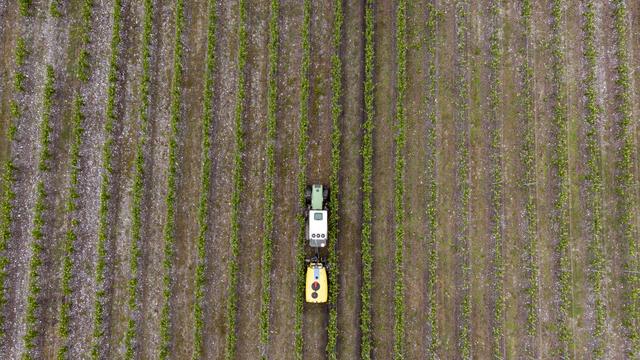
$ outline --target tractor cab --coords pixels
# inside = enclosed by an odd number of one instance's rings
[[[306,302],[311,303],[326,303],[328,299],[328,285],[326,268],[323,262],[314,257],[309,263],[306,274],[306,281],[305,292]]]
[[[305,216],[307,220],[307,237],[309,244],[312,248],[321,248],[326,246],[328,238],[328,189],[320,185],[312,185],[307,187],[305,194],[305,198],[307,207]]]

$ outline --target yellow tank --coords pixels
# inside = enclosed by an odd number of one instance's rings
[[[323,264],[319,262],[311,262],[307,268],[305,294],[306,292],[306,302],[311,303],[325,303],[328,299],[328,287],[326,270]]]

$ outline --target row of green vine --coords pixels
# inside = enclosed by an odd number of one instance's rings
[[[294,328],[295,336],[295,356],[296,360],[303,360],[303,318],[305,286],[305,221],[302,209],[305,207],[305,198],[307,159],[307,154],[309,138],[308,132],[309,122],[309,106],[310,86],[309,82],[310,64],[310,32],[311,10],[311,0],[304,0],[304,10],[302,30],[302,53],[300,102],[298,156],[298,174],[297,178],[298,186],[298,205],[300,210],[297,217],[298,225],[298,231],[296,249],[296,285],[295,320]]]
[[[43,107],[39,130],[38,178],[36,186],[36,196],[31,234],[33,239],[30,245],[31,255],[27,280],[28,284],[25,317],[26,330],[23,338],[24,344],[24,352],[21,359],[30,359],[35,358],[32,352],[35,347],[35,340],[39,336],[38,321],[40,306],[38,298],[41,291],[40,272],[42,261],[41,253],[45,243],[44,239],[45,213],[51,210],[46,201],[48,194],[45,188],[45,181],[50,171],[49,161],[51,157],[50,148],[51,133],[52,129],[50,121],[55,85],[55,75],[53,66],[47,64],[45,82],[43,94]]]
[[[279,14],[279,0],[272,0],[270,6],[269,37],[269,56],[267,103],[267,136],[265,181],[263,209],[263,220],[262,275],[262,283],[260,321],[260,340],[262,347],[262,358],[266,360],[270,326],[269,320],[271,299],[271,281],[273,241],[274,201],[275,151],[276,134],[277,86],[277,75],[279,36],[278,20]]]
[[[131,241],[129,255],[129,264],[130,276],[127,287],[128,295],[127,305],[128,309],[127,329],[124,336],[125,352],[125,359],[129,360],[135,358],[135,340],[137,336],[137,326],[136,315],[138,311],[139,293],[138,285],[139,267],[141,252],[142,205],[145,194],[144,188],[145,168],[147,160],[145,156],[145,146],[149,137],[149,105],[150,97],[149,93],[150,87],[151,37],[153,18],[153,0],[144,0],[144,13],[142,43],[142,73],[140,83],[140,102],[139,115],[140,137],[136,147],[131,206]]]
[[[240,0],[239,5],[237,85],[236,101],[234,117],[235,127],[235,148],[233,174],[233,189],[231,201],[231,234],[230,238],[231,256],[229,262],[229,294],[227,298],[227,330],[225,359],[230,360],[235,358],[237,337],[236,329],[238,306],[238,273],[239,267],[238,262],[240,237],[239,232],[240,223],[239,219],[240,213],[240,202],[244,184],[242,175],[243,167],[242,155],[245,147],[243,123],[246,95],[246,80],[245,71],[247,59],[247,51],[248,35],[246,26],[247,20],[247,5],[245,0]]]
[[[632,112],[632,95],[628,48],[629,43],[628,36],[628,12],[626,0],[614,0],[614,28],[616,66],[616,78],[617,92],[616,97],[617,107],[616,111],[619,117],[617,139],[620,143],[616,173],[616,189],[619,199],[619,210],[618,223],[628,255],[625,266],[626,303],[624,309],[624,318],[623,323],[626,329],[629,342],[629,357],[635,358],[640,355],[640,277],[638,258],[639,254],[636,223],[637,180],[634,174],[635,162],[633,153],[635,148],[634,135],[634,120]]]
[[[214,87],[214,81],[216,38],[216,25],[217,17],[215,1],[211,0],[208,3],[208,22],[207,45],[205,76],[205,83],[203,97],[202,142],[202,156],[201,179],[198,209],[198,236],[196,244],[197,250],[197,259],[195,275],[194,306],[193,310],[194,320],[194,344],[192,356],[194,360],[202,358],[204,319],[203,311],[206,265],[206,242],[208,229],[209,207],[209,195],[211,188],[211,174],[212,160],[211,156],[212,140],[213,109],[212,102]]]
[[[183,71],[182,56],[183,51],[182,36],[184,25],[184,0],[175,0],[175,25],[173,67],[173,74],[171,88],[170,129],[169,136],[167,182],[166,187],[167,191],[165,200],[166,206],[166,217],[163,232],[164,247],[163,274],[163,300],[160,321],[160,344],[159,355],[160,359],[167,359],[170,354],[171,331],[170,302],[172,287],[172,277],[175,246],[176,198],[177,178],[178,127],[181,115],[181,88]]]

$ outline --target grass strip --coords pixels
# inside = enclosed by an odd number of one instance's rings
[[[7,302],[6,295],[6,285],[7,273],[6,268],[9,263],[9,259],[7,255],[7,244],[12,237],[13,212],[14,206],[13,202],[15,199],[16,195],[13,189],[16,181],[15,174],[17,170],[12,158],[11,148],[15,143],[15,136],[17,129],[16,123],[22,115],[22,111],[18,102],[15,97],[20,93],[24,92],[24,88],[14,88],[15,93],[10,102],[10,115],[7,119],[6,143],[9,144],[7,158],[2,167],[2,201],[0,205],[0,341],[6,337],[5,328],[5,319],[4,308]],[[29,54],[24,38],[20,36],[16,42],[16,47],[14,51],[14,59],[16,66],[16,70],[14,74],[14,84],[18,77],[25,77],[21,68],[25,65],[26,59]]]
[[[437,33],[439,14],[434,3],[428,3],[427,8],[428,14],[426,26],[427,36],[426,47],[429,63],[427,70],[427,84],[426,101],[428,105],[428,110],[426,118],[427,124],[426,136],[428,149],[425,172],[428,183],[427,185],[426,210],[428,230],[425,236],[426,243],[428,247],[427,293],[428,301],[427,321],[430,331],[428,339],[427,352],[429,360],[437,358],[439,343],[439,332],[437,319],[438,309],[437,297],[438,267],[438,257],[437,234],[438,227],[437,210],[439,196],[437,182],[437,117],[436,104],[438,79],[436,57]]]
[[[227,330],[225,359],[230,360],[235,358],[237,337],[236,329],[238,306],[238,293],[237,289],[238,283],[239,230],[240,202],[244,184],[242,174],[243,166],[242,155],[245,146],[244,139],[243,121],[246,95],[246,85],[245,70],[247,58],[247,50],[248,36],[246,27],[247,17],[246,0],[239,0],[238,50],[237,87],[235,112],[234,116],[235,124],[235,147],[233,177],[233,184],[231,218],[231,235],[230,239],[231,255],[229,262],[229,295],[227,299]]]
[[[121,11],[122,7],[121,0],[115,0],[113,4],[113,24],[110,51],[106,113],[104,128],[105,141],[102,147],[101,182],[100,186],[98,230],[97,255],[95,271],[96,295],[94,302],[93,323],[93,334],[91,354],[91,359],[98,359],[103,352],[102,348],[105,334],[105,306],[107,294],[106,284],[107,268],[106,258],[107,256],[106,245],[109,235],[109,227],[108,214],[111,182],[113,142],[113,126],[118,119],[115,110],[116,93],[117,89],[119,48],[121,41]]]
[[[73,290],[71,286],[71,281],[73,274],[73,256],[77,235],[77,230],[80,225],[78,217],[79,182],[80,166],[80,148],[82,144],[83,124],[85,117],[83,113],[85,102],[79,90],[74,95],[72,114],[72,121],[70,153],[68,194],[65,203],[65,213],[68,218],[63,250],[61,282],[60,286],[62,295],[61,303],[58,311],[58,326],[57,330],[60,341],[60,346],[56,353],[56,359],[61,360],[67,359],[69,348],[68,340],[70,331],[70,313],[72,305],[72,298]],[[89,57],[88,47],[90,41],[91,23],[93,8],[93,0],[84,0],[82,4],[81,15],[82,19],[79,30],[81,41],[75,77],[82,83],[88,83],[89,65],[88,61]],[[85,69],[81,73],[80,69]]]
[[[373,261],[371,237],[372,229],[372,198],[373,188],[372,184],[373,164],[373,133],[375,112],[374,101],[374,70],[375,62],[374,29],[375,16],[374,5],[374,0],[367,0],[365,7],[365,64],[364,101],[365,119],[363,125],[363,141],[362,145],[363,171],[362,185],[363,197],[362,203],[363,211],[361,238],[362,277],[360,322],[361,340],[361,359],[370,360],[372,355],[372,322],[371,313],[372,273]]]
[[[138,311],[139,293],[138,287],[139,266],[141,251],[142,204],[145,192],[144,183],[146,160],[144,151],[149,135],[150,68],[151,54],[150,50],[153,19],[153,0],[144,0],[144,17],[142,43],[142,74],[140,84],[140,97],[141,103],[139,111],[140,139],[136,147],[131,210],[132,217],[130,255],[129,263],[130,277],[128,284],[128,299],[127,303],[128,309],[127,329],[124,336],[125,352],[124,357],[128,360],[135,358],[135,340],[137,336],[137,326],[136,315]]]
[[[461,325],[458,336],[458,348],[462,359],[471,359],[471,306],[470,275],[471,271],[469,249],[470,245],[469,230],[469,222],[470,182],[469,159],[470,126],[468,105],[469,97],[469,79],[468,46],[467,42],[468,32],[468,2],[464,0],[458,0],[455,4],[457,54],[458,58],[456,81],[457,93],[456,105],[457,111],[456,117],[458,133],[457,146],[457,166],[456,173],[460,197],[460,213],[461,223],[458,231],[456,256],[462,264],[462,273],[461,286],[462,298],[460,306],[460,319]]]
[[[536,125],[533,102],[533,89],[532,44],[532,34],[531,15],[532,5],[530,0],[522,0],[521,5],[520,19],[523,30],[523,38],[524,46],[521,50],[523,59],[519,70],[522,86],[519,96],[520,114],[520,121],[525,132],[523,137],[524,141],[520,155],[520,161],[524,170],[524,175],[521,183],[526,195],[525,213],[526,229],[524,235],[527,276],[527,283],[526,287],[527,301],[526,307],[527,317],[526,331],[530,341],[526,342],[524,353],[531,357],[535,357],[537,353],[535,343],[538,337],[539,315],[539,297],[540,275],[538,253],[537,183],[536,141]]]
[[[404,202],[405,144],[405,128],[406,118],[404,106],[407,85],[406,64],[407,45],[406,41],[406,0],[398,0],[396,14],[396,40],[397,52],[396,95],[395,148],[394,199],[395,241],[395,273],[394,296],[394,359],[405,359],[405,322],[404,315],[405,310],[404,287],[404,228],[405,206]]]
[[[557,172],[558,192],[555,202],[556,214],[555,218],[558,228],[558,236],[556,250],[559,261],[558,277],[559,315],[557,329],[560,356],[564,358],[572,358],[574,343],[573,333],[571,324],[573,302],[572,295],[572,270],[570,248],[569,205],[570,201],[569,167],[568,160],[568,114],[567,93],[565,79],[566,73],[564,47],[562,38],[565,14],[565,4],[563,0],[554,0],[552,4],[552,20],[551,24],[552,32],[551,42],[552,60],[552,81],[554,85],[553,93],[551,98],[553,102],[553,123],[555,128],[556,140],[553,164]]]
[[[328,335],[326,350],[328,359],[337,360],[337,346],[338,330],[337,307],[339,288],[339,265],[336,244],[338,240],[339,206],[339,180],[341,153],[341,137],[340,121],[343,111],[342,102],[342,62],[340,56],[344,18],[342,0],[334,0],[334,12],[332,42],[333,52],[331,59],[331,69],[332,91],[331,107],[332,125],[331,141],[332,145],[331,152],[331,171],[329,183],[331,194],[329,201],[329,210],[331,214],[328,225],[329,230],[328,239],[328,264],[330,270],[328,276],[328,288],[329,294],[328,298],[329,314],[327,331]]]
[[[505,308],[503,242],[504,206],[503,183],[503,161],[502,150],[503,138],[502,133],[503,129],[502,102],[503,91],[501,78],[502,74],[502,6],[500,0],[495,0],[490,3],[489,14],[492,29],[489,39],[489,74],[490,80],[489,103],[489,110],[491,133],[491,152],[490,156],[492,181],[491,186],[491,208],[490,213],[492,230],[491,237],[494,244],[493,271],[493,290],[495,297],[492,331],[492,351],[494,359],[504,359],[504,312]]]
[[[269,341],[271,292],[272,249],[273,247],[274,195],[275,157],[275,148],[277,125],[276,113],[277,107],[277,75],[279,36],[278,20],[280,4],[278,0],[272,0],[270,5],[269,38],[269,58],[267,103],[267,136],[265,181],[263,211],[263,225],[262,272],[262,282],[260,320],[260,341],[262,348],[262,358],[267,360],[267,349]]]
[[[168,153],[167,192],[165,200],[166,206],[166,218],[163,233],[164,246],[163,275],[163,301],[160,322],[160,346],[159,355],[160,359],[168,359],[170,352],[171,332],[170,302],[172,287],[172,278],[175,242],[175,224],[177,177],[178,126],[181,115],[181,88],[183,71],[182,58],[183,49],[182,36],[184,25],[184,0],[175,0],[175,27],[173,71],[171,90],[170,127]]]
[[[34,209],[34,217],[31,231],[32,241],[30,245],[31,251],[31,256],[27,281],[28,287],[25,316],[25,323],[26,329],[23,337],[24,349],[21,359],[31,359],[36,358],[32,353],[35,348],[35,340],[40,334],[38,327],[38,319],[40,308],[38,297],[41,291],[40,276],[40,271],[42,263],[41,254],[44,243],[45,212],[50,210],[46,202],[47,194],[44,181],[50,171],[49,162],[51,156],[50,149],[50,137],[52,129],[50,122],[51,111],[53,103],[53,97],[55,90],[55,75],[53,66],[47,64],[43,98],[43,107],[39,130],[38,179],[36,186],[36,197]]]
[[[616,78],[617,92],[616,96],[618,121],[618,128],[617,141],[621,143],[618,154],[616,189],[619,199],[618,225],[622,233],[622,239],[627,248],[628,255],[625,266],[626,303],[624,309],[625,314],[623,324],[625,326],[629,343],[628,356],[636,359],[640,354],[640,276],[638,258],[639,254],[638,247],[637,231],[635,222],[637,181],[634,176],[635,165],[634,160],[634,121],[632,111],[632,95],[628,48],[629,48],[628,33],[628,12],[626,0],[614,0],[615,55],[617,63],[616,70]]]
[[[216,24],[217,18],[215,1],[210,0],[208,4],[208,22],[207,49],[205,73],[205,84],[203,98],[202,147],[202,175],[200,189],[198,215],[198,224],[199,230],[197,242],[197,254],[198,258],[196,268],[194,294],[195,299],[194,306],[194,346],[192,356],[194,360],[202,358],[204,319],[203,309],[206,266],[206,238],[208,229],[209,207],[209,194],[211,190],[211,173],[212,161],[211,154],[212,140],[213,108],[212,103],[214,87],[214,81],[216,38]]]
[[[307,162],[307,156],[309,137],[308,133],[309,121],[309,108],[310,86],[309,78],[310,70],[310,32],[311,10],[311,0],[304,0],[303,7],[302,46],[303,54],[302,53],[300,103],[299,133],[298,152],[298,174],[297,178],[298,186],[298,198],[299,212],[297,217],[298,225],[298,232],[296,248],[296,287],[295,320],[294,326],[295,338],[295,356],[296,360],[303,360],[303,317],[305,286],[305,218],[302,210],[305,208],[305,197]]]
[[[603,209],[602,198],[603,186],[601,170],[602,165],[598,124],[603,109],[598,102],[599,94],[597,88],[597,59],[598,55],[595,43],[595,6],[592,0],[585,0],[585,10],[583,14],[583,34],[584,58],[586,59],[585,100],[586,111],[585,120],[587,129],[586,142],[588,157],[587,165],[588,169],[588,174],[586,178],[589,193],[588,206],[591,211],[591,222],[590,226],[591,240],[589,245],[590,257],[590,265],[589,278],[594,296],[594,323],[592,331],[593,348],[592,355],[595,360],[604,358],[606,345],[605,334],[607,314],[603,285],[605,280],[606,265],[603,250]]]

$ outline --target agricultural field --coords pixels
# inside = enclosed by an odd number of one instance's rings
[[[0,359],[640,359],[640,0],[2,0],[0,8]],[[305,260],[313,255],[305,234],[305,187],[318,183],[330,187],[327,247],[321,250],[328,266],[328,304],[305,303]]]

